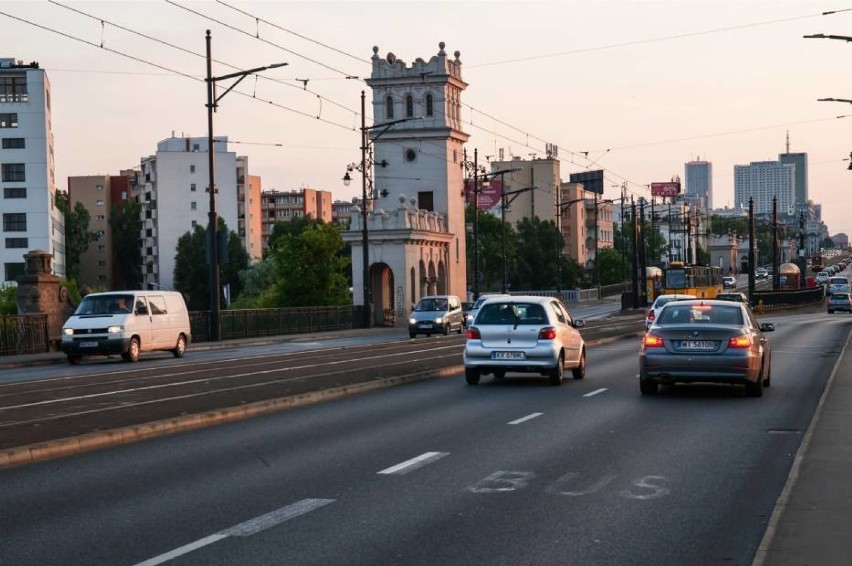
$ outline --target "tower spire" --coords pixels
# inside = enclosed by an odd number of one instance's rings
[[[789,130],[787,130],[786,133],[786,153],[789,154],[790,152],[790,145]]]

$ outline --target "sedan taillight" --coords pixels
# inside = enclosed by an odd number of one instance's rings
[[[551,327],[545,327],[540,330],[538,337],[539,340],[552,340],[556,338],[556,332],[555,328]]]
[[[663,347],[664,343],[663,339],[659,336],[651,334],[647,334],[644,338],[644,347]]]
[[[752,343],[750,336],[737,336],[730,338],[728,345],[729,348],[747,348],[751,347]]]
[[[467,339],[481,339],[481,334],[478,328],[474,327],[469,327],[467,330],[466,335]]]

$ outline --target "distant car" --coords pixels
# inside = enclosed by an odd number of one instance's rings
[[[848,292],[835,292],[828,298],[827,305],[827,313],[832,314],[836,311],[843,311],[852,313],[852,295]]]
[[[758,323],[753,314],[744,304],[727,301],[701,299],[668,303],[646,334],[639,349],[640,390],[643,395],[656,395],[660,383],[701,382],[744,384],[748,396],[761,397],[764,388],[770,386],[771,370],[771,347],[763,333],[775,330],[771,323]]]
[[[694,295],[688,294],[669,294],[667,295],[660,295],[653,303],[646,316],[646,328],[650,327],[651,325],[658,316],[664,305],[670,302],[680,300],[694,299],[698,297]]]
[[[483,294],[477,298],[470,310],[468,310],[465,316],[465,323],[466,327],[472,325],[477,314],[483,303],[489,299],[510,297],[512,295],[500,294]]]
[[[507,372],[537,373],[548,377],[551,385],[558,385],[562,383],[566,369],[570,369],[574,379],[583,379],[586,371],[586,352],[584,340],[577,329],[585,326],[582,320],[573,320],[564,304],[556,298],[530,296],[512,296],[507,298],[491,299],[484,303],[476,317],[473,325],[468,328],[463,357],[466,382],[471,385],[478,384],[482,375],[491,374],[497,379],[504,379]]]
[[[819,271],[815,277],[815,279],[816,283],[821,284],[823,285],[827,283],[829,278],[829,273],[826,271]]]
[[[429,336],[440,333],[446,335],[455,329],[460,335],[464,327],[464,317],[460,300],[457,296],[449,295],[434,295],[432,296],[425,296],[420,299],[410,314],[408,325],[409,336],[414,339],[417,334],[425,334]]]
[[[841,276],[833,276],[828,279],[827,286],[827,293],[829,296],[835,293],[840,292],[850,292],[850,283],[848,278]]]
[[[748,305],[749,301],[745,294],[740,292],[727,292],[725,293],[717,293],[715,297],[716,300],[721,300],[738,302],[743,303]]]
[[[726,288],[735,288],[737,284],[737,280],[736,277],[732,276],[725,276],[722,281],[723,283],[723,287]]]
[[[769,274],[769,272],[764,268],[757,268],[755,271],[755,277],[758,279],[768,278]]]

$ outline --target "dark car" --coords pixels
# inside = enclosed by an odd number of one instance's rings
[[[832,314],[836,311],[843,311],[852,313],[852,295],[849,293],[839,292],[835,292],[828,298],[827,309],[828,314]]]
[[[693,382],[744,384],[748,396],[759,397],[770,384],[771,368],[771,347],[763,333],[774,330],[774,326],[769,323],[759,324],[750,309],[742,303],[716,300],[690,300],[670,303],[665,306],[644,337],[639,354],[640,390],[643,395],[656,395],[660,383]]]

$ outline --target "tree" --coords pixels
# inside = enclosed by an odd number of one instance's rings
[[[192,232],[187,232],[178,239],[176,250],[174,274],[174,288],[186,296],[188,310],[210,310],[209,266],[206,247],[207,234],[206,227],[197,224]],[[232,300],[238,297],[242,284],[238,273],[248,267],[248,255],[244,252],[239,236],[234,232],[230,232],[228,240],[228,262],[220,262],[220,286],[230,285]],[[220,216],[218,224],[219,231],[228,231],[227,225]],[[233,259],[234,265],[229,265]]]
[[[64,215],[65,235],[65,249],[66,275],[69,279],[78,280],[80,273],[80,257],[88,248],[89,244],[103,236],[89,230],[91,216],[89,212],[81,202],[77,202],[72,209],[68,193],[64,191],[56,191],[55,204]]]
[[[297,235],[310,228],[319,224],[323,224],[323,220],[317,220],[310,216],[297,216],[288,221],[281,221],[275,223],[267,241],[267,251],[273,249],[281,238],[287,235]]]
[[[227,261],[221,265],[221,284],[229,286],[231,303],[238,299],[242,291],[243,283],[239,273],[249,268],[249,257],[240,237],[236,232],[231,231],[229,235],[228,244],[228,256]]]
[[[111,230],[114,255],[119,280],[115,281],[113,286],[128,289],[138,289],[141,284],[141,234],[142,230],[141,205],[134,200],[125,200],[113,206],[110,213],[109,222]]]
[[[620,251],[614,248],[605,248],[598,251],[597,266],[600,284],[603,286],[610,285],[622,282],[622,255]],[[629,276],[631,267],[626,266],[625,277]]]
[[[564,243],[555,224],[552,220],[543,221],[536,217],[523,219],[518,223],[517,248],[517,255],[511,277],[512,287],[523,289],[554,289],[557,278],[557,258],[561,257],[561,253]]]
[[[478,245],[479,249],[480,291],[500,291],[502,286],[503,256],[503,226],[500,218],[490,213],[480,211],[478,218],[479,230]],[[512,267],[516,254],[517,233],[510,223],[506,223],[505,230],[507,265]],[[474,281],[475,259],[474,247],[476,242],[471,228],[466,237],[466,253],[470,268],[468,272],[468,285],[472,290]],[[466,222],[469,226],[473,227],[473,206],[468,206],[466,210]]]
[[[659,258],[668,255],[668,243],[663,236],[656,224],[652,227],[651,222],[646,221],[644,227],[646,258],[648,266],[653,266],[659,263]],[[624,244],[624,254],[626,266],[626,273],[630,272],[633,254],[633,219],[626,219],[624,223],[624,237],[622,237],[622,227],[616,224],[613,225],[613,239],[614,247],[620,254],[622,251],[622,239]]]

